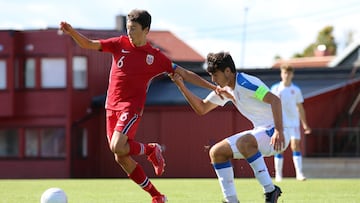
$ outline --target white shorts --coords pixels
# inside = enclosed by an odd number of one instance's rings
[[[284,137],[285,135],[291,138],[292,139],[300,140],[301,138],[300,128],[298,127],[285,127],[284,130]]]
[[[233,158],[236,159],[241,159],[245,157],[239,152],[239,151],[236,145],[236,141],[242,136],[248,134],[252,134],[256,139],[258,144],[258,148],[260,152],[264,157],[268,157],[278,153],[280,153],[274,149],[272,145],[270,145],[271,137],[273,133],[274,129],[273,127],[268,128],[264,127],[257,127],[257,128],[250,130],[241,132],[226,138],[227,141],[231,147],[233,152]],[[283,149],[281,150],[284,151],[288,146],[291,138],[284,133],[285,141],[285,145]]]

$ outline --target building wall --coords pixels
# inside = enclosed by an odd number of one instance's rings
[[[14,51],[15,47],[13,45],[14,41],[13,37],[16,33],[13,31],[2,31],[4,32],[0,32],[0,41],[1,47],[0,56],[0,60],[4,60],[6,64],[8,70],[13,66],[14,60]],[[14,98],[13,94],[4,91],[0,91],[0,117],[3,116],[9,116],[13,115],[14,107],[13,103],[14,99]],[[7,71],[6,74],[6,80],[7,78],[6,84],[8,88],[10,91],[14,89],[14,86],[8,78],[13,78],[13,74],[11,71]]]
[[[216,177],[211,165],[206,146],[209,146],[233,134],[251,127],[250,123],[243,117],[231,106],[227,106],[223,108],[219,108],[204,116],[197,116],[190,107],[186,106],[150,106],[146,107],[136,138],[139,141],[144,143],[157,142],[161,144],[165,149],[164,155],[166,162],[166,167],[165,172],[162,177]],[[112,155],[108,149],[103,149],[100,158],[100,169],[102,177],[126,177],[126,175],[115,162]],[[253,171],[244,160],[237,160],[233,162],[236,177],[253,177]],[[135,158],[144,168],[148,176],[155,176],[151,163],[147,161],[145,156]],[[266,163],[268,164],[270,173],[274,175],[272,158],[266,158]],[[284,175],[294,175],[291,171],[292,167],[291,165],[284,170]],[[107,147],[105,139],[101,139],[103,146]],[[285,157],[288,157],[288,153],[286,153]]]
[[[303,136],[303,141],[304,155],[309,156],[318,156],[330,151],[332,146],[328,130],[336,128],[347,128],[357,126],[359,125],[359,115],[360,107],[357,103],[352,116],[348,114],[350,107],[353,105],[356,98],[360,93],[360,81],[358,81],[327,91],[318,96],[307,98],[304,104],[307,114],[308,121],[313,129],[313,133],[309,136]],[[346,136],[346,130],[344,134],[339,134],[336,136]],[[324,137],[324,130],[327,131]],[[350,117],[352,121],[349,123]],[[329,156],[329,152],[325,155]]]
[[[0,90],[0,129],[13,128],[19,130],[19,155],[15,157],[0,157],[0,178],[27,178],[108,177],[126,177],[126,175],[115,162],[113,154],[109,150],[105,132],[105,110],[91,108],[91,101],[94,96],[102,95],[106,92],[108,77],[111,61],[111,55],[95,51],[84,50],[77,46],[69,36],[63,35],[58,35],[57,30],[47,30],[43,31],[29,31],[25,33],[10,31],[0,32],[0,42],[3,47],[0,53],[0,59],[7,62],[7,90]],[[219,108],[205,116],[197,116],[188,105],[168,106],[147,106],[137,134],[136,139],[144,143],[153,142],[158,142],[166,148],[164,154],[167,164],[166,171],[163,177],[215,177],[205,146],[211,145],[228,136],[251,127],[249,122],[240,115],[235,108],[230,105],[223,108]],[[358,93],[360,84],[358,83],[335,89],[306,99],[305,106],[310,126],[314,128],[329,128],[334,126],[341,115],[348,110],[350,104]],[[67,83],[65,88],[57,89],[43,89],[38,87],[29,90],[16,85],[16,78],[21,79],[15,69],[24,67],[24,60],[29,57],[37,58],[37,69],[40,69],[39,59],[49,57],[66,57]],[[58,158],[28,157],[24,156],[24,129],[39,127],[60,127],[65,129],[66,139],[65,157]],[[72,56],[86,56],[88,63],[88,88],[80,90],[73,89],[72,81]],[[233,162],[236,177],[253,177],[253,172],[244,160]],[[309,136],[303,144],[304,154],[316,151],[320,142],[314,137]],[[290,150],[285,153],[284,176],[294,176]],[[144,166],[145,171],[151,176],[155,175],[151,164],[143,156],[134,158]],[[266,158],[270,173],[273,174],[273,158]],[[89,37],[105,37],[105,32],[100,35],[89,35]],[[41,72],[37,70],[38,77]]]
[[[152,142],[157,142],[163,145],[166,149],[164,153],[167,165],[163,177],[215,177],[209,158],[208,153],[204,146],[213,144],[237,132],[251,128],[250,124],[231,104],[223,108],[218,108],[204,116],[197,116],[188,105],[182,105],[178,106],[146,106],[143,118],[136,136],[137,140],[145,143]],[[354,99],[360,91],[360,81],[352,84],[337,88],[313,97],[307,98],[304,103],[309,125],[314,129],[314,133],[305,137],[302,133],[302,147],[304,155],[311,154],[318,150],[318,144],[327,146],[326,142],[319,143],[319,137],[316,133],[316,129],[323,128],[333,128],[343,114],[346,113]],[[125,175],[115,163],[109,150],[104,150],[100,157],[102,165],[100,170],[105,177],[125,177]],[[237,160],[233,162],[236,177],[253,177],[253,173],[251,169],[244,160]],[[284,162],[285,166],[283,172],[285,177],[294,177],[295,173],[292,161],[292,153],[289,147],[284,154],[285,159]],[[136,158],[143,166],[148,175],[155,176],[152,167],[145,157]],[[274,176],[273,157],[265,158],[270,174]],[[105,142],[102,143],[107,147]]]
[[[59,35],[56,29],[51,30],[38,30],[22,32],[14,31],[0,31],[0,43],[2,47],[0,51],[0,60],[6,61],[7,86],[5,90],[0,90],[0,130],[14,130],[18,139],[14,139],[17,143],[12,147],[14,152],[10,157],[0,155],[0,178],[26,178],[69,177],[73,176],[74,160],[78,160],[79,165],[84,162],[88,166],[90,161],[94,161],[99,154],[91,145],[96,144],[97,140],[91,142],[87,158],[75,156],[78,148],[82,144],[78,137],[83,133],[84,129],[90,129],[93,134],[97,135],[98,123],[90,123],[86,126],[80,124],[89,117],[92,97],[106,93],[108,74],[111,62],[111,55],[95,51],[81,50],[68,35]],[[59,128],[65,132],[65,143],[64,156],[56,157],[42,156],[41,132],[38,136],[38,154],[29,156],[26,151],[27,147],[26,131],[35,129],[39,131],[51,128]],[[41,68],[41,60],[47,58],[60,58],[66,60],[66,84],[64,88],[43,88],[41,84],[42,73]],[[83,89],[73,89],[73,67],[72,60],[74,56],[84,56],[87,60],[87,76],[88,86]],[[25,61],[29,58],[35,59],[35,86],[27,89],[24,84]],[[97,171],[87,172],[86,167],[82,173],[77,174],[78,177],[96,175]],[[0,147],[10,147],[5,144]],[[75,141],[79,141],[80,144],[76,145]],[[6,153],[7,149],[0,150]]]

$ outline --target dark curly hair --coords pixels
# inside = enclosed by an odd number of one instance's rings
[[[230,68],[231,72],[235,73],[236,72],[236,68],[233,60],[231,56],[228,52],[219,52],[217,53],[209,53],[207,56],[207,71],[210,73],[214,73],[218,71],[219,70],[223,72],[224,72],[227,67]]]

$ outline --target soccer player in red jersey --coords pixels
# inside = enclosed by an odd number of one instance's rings
[[[149,32],[151,23],[151,16],[147,11],[134,9],[127,15],[127,36],[120,36],[107,39],[93,40],[86,37],[75,30],[71,25],[66,22],[60,22],[60,29],[65,33],[71,36],[76,43],[82,48],[102,51],[112,53],[113,57],[112,65],[110,73],[105,108],[106,108],[107,136],[110,149],[114,154],[116,161],[128,175],[128,177],[149,193],[152,197],[152,203],[161,203],[166,201],[166,197],[158,191],[148,178],[143,169],[131,156],[138,155],[147,155],[149,161],[153,164],[156,175],[161,175],[164,171],[165,162],[163,158],[160,145],[156,143],[145,144],[135,141],[135,136],[143,111],[146,99],[146,94],[150,83],[153,78],[161,74],[166,73],[171,74],[176,73],[182,76],[184,80],[191,83],[208,89],[215,90],[216,86],[193,73],[171,62],[170,59],[157,49],[154,48],[147,42],[146,37]]]

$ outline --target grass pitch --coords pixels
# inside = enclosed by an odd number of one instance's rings
[[[40,201],[41,194],[47,189],[51,187],[58,187],[63,189],[67,194],[69,203],[150,203],[151,199],[149,195],[141,190],[138,186],[128,179],[31,179],[27,180],[11,179],[6,179],[0,180],[0,203],[35,203]],[[347,203],[360,203],[360,179],[312,179],[302,182],[297,181],[292,178],[286,178],[281,182],[276,184],[281,187],[283,193],[279,200],[279,202],[330,203],[346,202]],[[153,177],[152,181],[161,192],[167,195],[169,203],[219,203],[222,199],[220,188],[217,179],[172,179],[164,178],[154,179]],[[252,202],[256,203],[264,201],[261,187],[255,179],[246,179],[242,178],[235,180],[238,196],[242,203]]]

